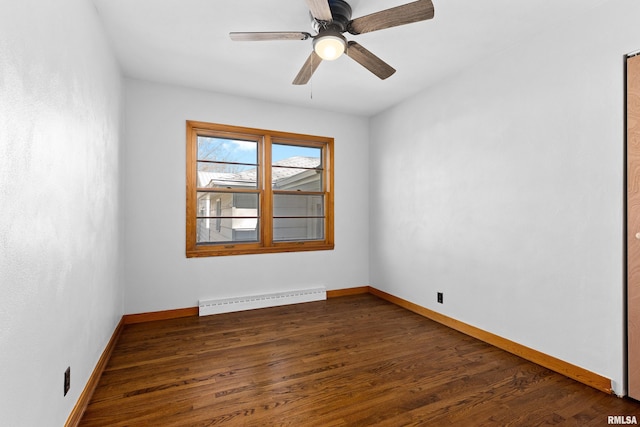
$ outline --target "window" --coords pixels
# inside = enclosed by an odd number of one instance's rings
[[[186,252],[187,257],[321,250],[333,249],[333,138],[322,137],[187,121],[187,155]]]

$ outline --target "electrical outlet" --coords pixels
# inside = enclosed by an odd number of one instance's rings
[[[66,396],[70,388],[70,367],[69,367],[65,370],[64,377],[64,396]]]
[[[437,301],[438,303],[443,304],[443,293],[441,292],[437,292]]]

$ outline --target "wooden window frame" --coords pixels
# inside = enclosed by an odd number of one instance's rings
[[[334,249],[334,169],[333,138],[235,126],[194,121],[186,121],[186,258],[251,254],[329,250]],[[246,192],[257,193],[259,202],[259,230],[257,242],[238,242],[201,244],[197,244],[197,193],[203,189],[197,187],[197,174],[198,136],[210,136],[228,138],[241,138],[258,141],[258,182],[256,190],[231,189],[207,189],[216,192]],[[323,191],[324,199],[324,240],[315,240],[273,241],[273,195],[279,191],[272,189],[271,170],[272,165],[271,156],[272,143],[282,143],[306,147],[321,148],[324,171]],[[304,190],[295,194],[304,194]],[[316,195],[320,192],[309,192]]]

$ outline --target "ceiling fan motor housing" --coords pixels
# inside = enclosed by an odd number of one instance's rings
[[[348,24],[351,20],[352,10],[349,4],[343,0],[329,0],[329,4],[333,18],[331,22],[320,21],[313,18],[313,28],[319,33],[329,30],[341,33],[346,32]]]

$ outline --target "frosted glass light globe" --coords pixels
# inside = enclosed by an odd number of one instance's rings
[[[319,38],[314,41],[314,49],[316,53],[324,60],[334,60],[340,57],[344,52],[346,47],[346,43],[344,39],[337,36],[330,35],[326,35]]]

